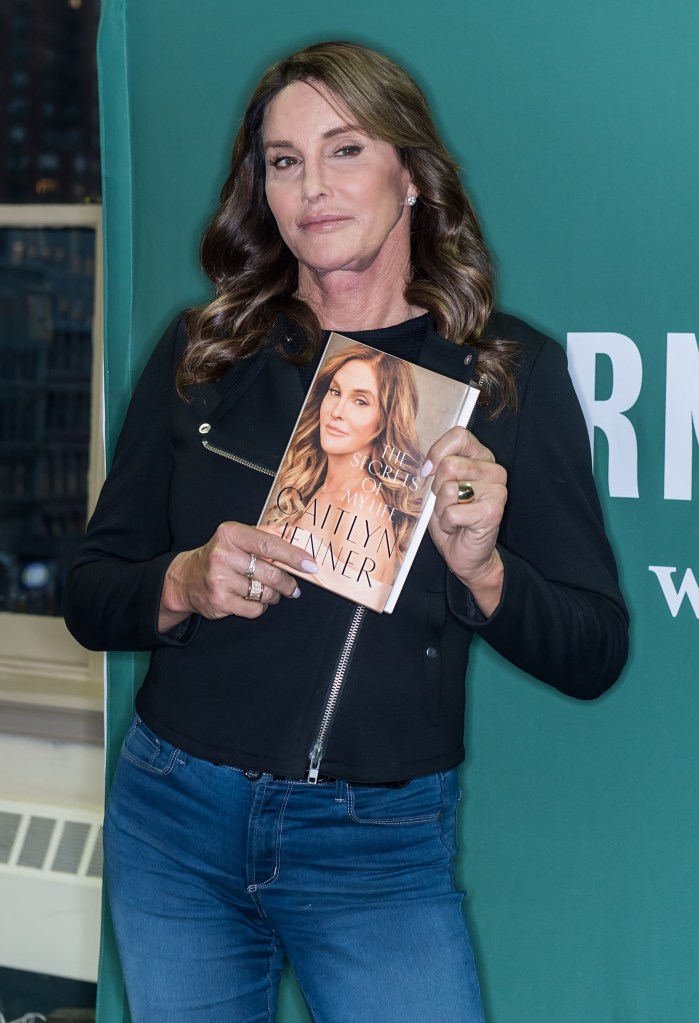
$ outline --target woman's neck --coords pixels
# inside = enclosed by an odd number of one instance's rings
[[[337,489],[350,487],[365,475],[363,468],[351,467],[353,471],[348,474],[348,456],[329,456],[325,478],[320,488],[322,494],[331,493]]]
[[[324,330],[371,330],[391,326],[421,315],[425,310],[407,303],[404,294],[407,268],[382,268],[375,265],[362,272],[341,270],[320,274],[303,266],[299,269],[298,297],[310,305]],[[392,286],[387,286],[387,281],[393,281]]]

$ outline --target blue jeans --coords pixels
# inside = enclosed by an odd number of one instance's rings
[[[284,957],[288,957],[315,1023],[484,1023],[478,981],[454,873],[456,814],[459,792],[455,771],[414,779],[405,788],[370,788],[337,781],[313,786],[301,781],[279,781],[266,774],[250,781],[242,770],[216,765],[184,753],[159,738],[136,717],[125,741],[108,806],[105,827],[105,857],[109,897],[133,1023],[180,1019],[192,1023],[270,1023],[275,1017],[278,984]]]

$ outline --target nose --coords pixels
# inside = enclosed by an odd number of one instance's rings
[[[333,419],[342,418],[346,399],[341,395],[335,399],[331,408],[331,415]]]
[[[309,202],[315,202],[329,195],[331,190],[327,178],[327,170],[321,160],[307,158],[304,162],[301,186],[303,199]]]

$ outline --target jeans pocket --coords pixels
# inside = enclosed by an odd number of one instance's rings
[[[153,775],[163,776],[169,774],[174,767],[180,754],[180,750],[160,738],[136,715],[127,733],[122,746],[121,756],[135,766]]]
[[[396,826],[441,820],[444,810],[444,799],[441,773],[413,779],[404,788],[383,788],[355,787],[349,784],[347,788],[347,806],[350,819],[361,824],[392,825]]]

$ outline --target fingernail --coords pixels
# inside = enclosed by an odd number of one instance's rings
[[[423,478],[428,476],[432,474],[433,470],[433,465],[431,461],[427,460],[423,465],[421,471],[421,475]]]
[[[297,586],[293,594],[292,593],[292,598],[297,598],[301,596],[301,591],[299,587]]]
[[[317,573],[319,569],[317,564],[313,561],[305,559],[301,564],[302,570],[308,573]]]

